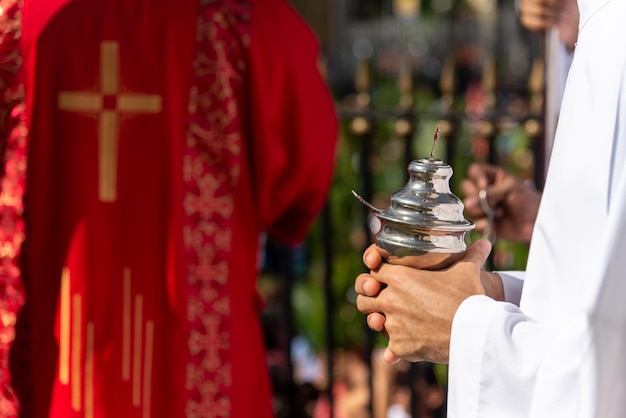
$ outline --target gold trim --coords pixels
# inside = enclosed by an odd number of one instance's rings
[[[81,369],[82,339],[82,326],[81,319],[82,315],[81,308],[81,295],[74,295],[72,299],[73,304],[72,309],[72,336],[71,359],[71,403],[73,411],[81,411],[82,396]]]
[[[157,113],[161,111],[162,103],[161,97],[157,95],[143,94],[127,94],[119,94],[117,103],[119,111],[124,112],[151,113]]]
[[[124,268],[123,275],[124,275],[123,290],[123,348],[122,371],[122,377],[124,381],[130,381],[130,366],[131,344],[131,275],[130,268]]]
[[[119,89],[119,73],[120,69],[119,56],[119,43],[112,41],[104,41],[101,45],[101,89],[103,94],[108,95],[113,95],[118,93]]]
[[[153,321],[147,321],[146,324],[145,347],[144,364],[143,389],[143,418],[150,418],[151,398],[151,387],[153,352],[153,343],[154,325]]]
[[[112,41],[103,41],[100,48],[100,92],[64,91],[59,94],[58,103],[60,109],[70,111],[99,113],[99,199],[104,202],[112,202],[116,200],[117,169],[119,132],[119,112],[151,114],[158,113],[162,110],[162,98],[157,94],[121,93],[119,43]],[[113,109],[104,109],[105,96],[114,99],[115,105]]]
[[[220,260],[233,252],[228,223],[232,218],[232,190],[236,189],[241,169],[243,138],[241,133],[239,99],[245,88],[245,56],[249,40],[249,2],[237,1],[215,13],[207,13],[212,6],[212,2],[201,2],[198,25],[204,36],[197,38],[197,53],[194,59],[194,72],[188,106],[190,116],[183,159],[184,168],[185,194],[183,202],[185,213],[185,248],[197,259],[187,271],[187,281],[193,290],[189,296],[187,318],[190,328],[187,339],[190,355],[187,362],[185,416],[190,418],[212,416],[231,417],[229,392],[232,385],[231,360],[228,356],[219,362],[220,367],[212,367],[212,351],[207,345],[213,331],[219,335],[220,348],[226,352],[231,349],[229,307],[231,300],[226,282],[231,272]],[[202,245],[205,240],[209,242],[217,241],[219,256]],[[212,310],[213,303],[207,303],[207,297],[218,298],[223,309],[216,311]],[[209,158],[196,157],[198,153],[203,154],[205,149],[210,149]],[[210,330],[207,324],[214,318],[216,326]],[[220,164],[229,167],[225,173],[217,168]],[[215,55],[206,54],[207,48],[215,51]],[[229,195],[231,200],[221,199]],[[216,195],[217,186],[220,192]]]
[[[118,145],[118,114],[114,111],[105,110],[101,113],[100,120],[99,157],[99,165],[100,169],[99,178],[99,190],[100,200],[104,202],[111,202],[116,200],[117,165]]]
[[[97,93],[85,92],[59,92],[58,103],[60,109],[69,111],[86,112],[95,112],[100,111],[103,107],[103,96]]]
[[[60,292],[60,333],[59,356],[59,380],[61,384],[65,385],[69,384],[71,329],[71,300],[70,277],[70,272],[68,268],[63,268],[62,270]]]
[[[94,333],[94,322],[87,322],[86,339],[86,347],[85,370],[85,418],[94,418]]]
[[[141,295],[135,295],[135,313],[134,336],[134,345],[133,368],[133,378],[132,401],[133,406],[141,406],[141,357],[142,335],[142,311],[143,299]]]

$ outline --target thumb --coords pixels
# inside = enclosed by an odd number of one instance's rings
[[[485,263],[492,249],[491,243],[486,239],[479,239],[468,246],[463,260],[467,262],[471,262],[481,266]]]
[[[385,362],[391,365],[398,363],[401,359],[394,354],[393,353],[389,348],[390,347],[386,347],[383,354],[383,358]]]

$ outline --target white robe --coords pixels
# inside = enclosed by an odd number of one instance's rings
[[[474,296],[463,302],[456,314],[452,329],[449,376],[449,417],[539,418],[570,417],[626,418],[626,0],[579,0],[580,16],[579,37],[566,89],[545,189],[533,237],[519,308],[512,303],[498,302],[484,296]]]

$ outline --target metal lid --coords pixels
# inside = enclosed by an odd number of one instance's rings
[[[450,191],[449,180],[453,173],[451,166],[438,159],[430,158],[424,158],[411,162],[408,167],[409,179],[405,186],[391,195],[389,208],[374,213],[376,216],[388,223],[402,224],[413,228],[443,231],[466,231],[471,229],[475,226],[463,216],[464,207],[460,199]]]
[[[453,173],[451,166],[438,159],[430,158],[423,158],[411,162],[408,167],[409,179],[403,188],[391,194],[389,207],[385,209],[379,209],[364,200],[354,192],[353,193],[361,202],[371,208],[376,216],[386,223],[391,223],[411,229],[451,232],[467,231],[473,229],[474,224],[463,216],[464,207],[460,199],[450,191],[449,180]]]

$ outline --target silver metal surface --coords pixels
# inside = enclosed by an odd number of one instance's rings
[[[452,167],[438,159],[425,158],[410,162],[408,167],[409,179],[403,188],[391,194],[389,207],[385,209],[378,209],[353,192],[358,199],[372,210],[374,215],[380,219],[382,226],[376,236],[377,245],[388,252],[387,262],[409,265],[419,268],[437,269],[444,268],[460,258],[466,249],[465,234],[474,227],[473,223],[464,218],[462,201],[450,191],[449,181],[453,173]]]

